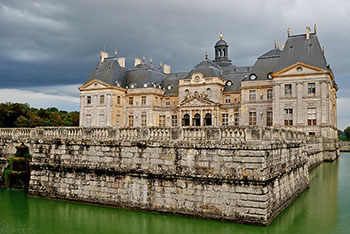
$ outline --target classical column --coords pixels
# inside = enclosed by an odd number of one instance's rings
[[[193,120],[192,122],[193,115],[192,117],[193,113],[191,109],[190,112],[190,126],[192,126],[193,122],[192,124]]]

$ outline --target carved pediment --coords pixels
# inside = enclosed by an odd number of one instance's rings
[[[99,89],[108,88],[109,86],[109,85],[105,83],[98,80],[93,80],[89,82],[81,87],[79,88],[82,89],[86,90],[95,89]]]
[[[188,94],[185,98],[180,104],[182,106],[197,106],[206,105],[204,106],[210,105],[214,105],[218,104],[209,99],[206,93],[198,94],[196,92],[196,94],[192,96],[193,95]]]
[[[307,75],[311,74],[315,74],[325,72],[323,69],[313,66],[299,62],[298,62],[277,72],[271,75],[274,77],[293,76]]]

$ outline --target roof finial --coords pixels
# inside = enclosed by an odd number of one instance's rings
[[[289,26],[287,32],[288,30],[288,38],[290,35],[290,28]]]
[[[208,52],[206,50],[205,55],[205,59],[208,59]]]
[[[274,43],[274,48],[277,49],[277,40],[275,40]]]
[[[145,62],[145,58],[146,60],[145,55],[143,55],[142,60],[144,62]]]
[[[149,62],[150,60],[150,64],[152,64],[153,59],[152,58],[151,56]]]
[[[219,34],[220,39],[223,39],[223,35],[222,28],[220,30],[220,36]]]
[[[163,62],[161,60],[160,62],[160,66],[162,69],[163,65]]]
[[[277,48],[278,50],[280,47],[280,43],[278,41]]]
[[[325,47],[325,46],[322,46],[322,52],[324,55]]]
[[[317,25],[315,23],[314,26],[314,33],[316,34]]]
[[[117,49],[115,49],[115,57],[117,57]]]

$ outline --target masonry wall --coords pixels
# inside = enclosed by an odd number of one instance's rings
[[[29,192],[33,195],[113,205],[116,206],[180,214],[248,223],[267,224],[305,189],[309,186],[309,177],[308,173],[310,152],[308,153],[305,134],[275,129],[259,128],[225,127],[227,128],[187,128],[107,129],[83,129],[75,128],[49,129],[37,129],[24,133],[13,133],[12,145],[16,145],[23,141],[29,146],[32,157]],[[1,144],[10,142],[3,134]],[[5,152],[13,147],[4,147]]]

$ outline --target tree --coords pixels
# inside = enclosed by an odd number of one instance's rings
[[[19,116],[15,122],[14,121],[15,126],[20,127],[27,127],[29,126],[29,122],[27,118],[22,115],[20,117]]]
[[[350,126],[348,126],[344,131],[344,133],[347,139],[350,140]]]

